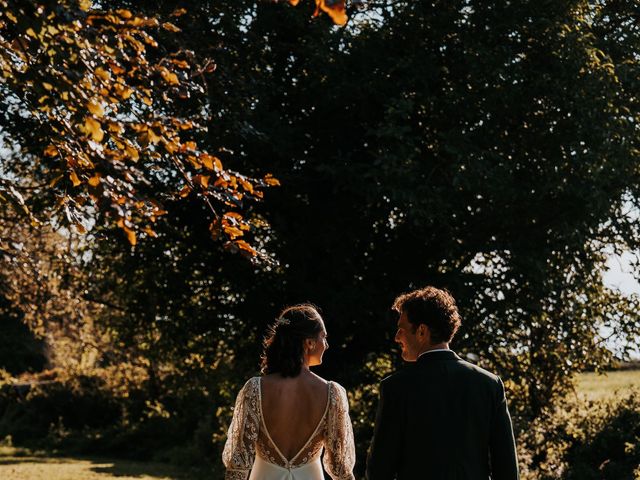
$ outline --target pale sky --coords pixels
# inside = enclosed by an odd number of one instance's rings
[[[608,270],[603,277],[604,285],[617,289],[626,294],[640,294],[640,284],[636,279],[632,273],[631,264],[635,256],[632,253],[628,252],[620,256],[616,255],[612,255],[607,262]],[[632,356],[637,359],[640,358],[640,349],[636,346],[636,351]],[[615,345],[611,346],[615,349]]]
[[[625,253],[621,256],[615,255],[611,256],[607,264],[609,270],[604,276],[603,280],[606,286],[618,288],[624,293],[629,294],[633,293],[640,294],[640,284],[635,278],[631,272],[633,272],[630,265],[634,257],[631,253]]]

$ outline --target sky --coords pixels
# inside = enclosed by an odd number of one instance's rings
[[[631,266],[634,256],[630,251],[621,255],[612,255],[607,262],[608,269],[603,278],[605,285],[618,289],[622,292],[629,295],[634,293],[640,295],[640,284],[633,275]],[[636,352],[631,356],[635,359],[640,359],[640,348],[636,347]],[[615,345],[612,346],[615,350]]]
[[[632,254],[629,252],[622,255],[623,256],[613,255],[610,257],[607,265],[609,269],[604,276],[603,280],[606,286],[618,288],[624,293],[629,294],[635,293],[640,295],[640,284],[635,278],[632,273],[631,262],[634,258]]]

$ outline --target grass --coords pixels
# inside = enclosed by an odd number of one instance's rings
[[[0,479],[8,480],[121,480],[194,480],[205,477],[195,472],[187,472],[165,464],[146,462],[137,462],[121,460],[77,457],[57,457],[8,446],[0,447]]]
[[[589,400],[600,400],[609,399],[629,392],[634,389],[640,391],[640,370],[619,370],[621,371],[605,372],[601,374],[591,373],[583,373],[578,375],[576,387],[576,391],[579,397]]]

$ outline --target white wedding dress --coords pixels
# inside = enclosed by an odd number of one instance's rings
[[[335,382],[328,382],[328,401],[323,415],[314,432],[296,455],[289,460],[284,457],[269,435],[262,412],[261,377],[253,377],[247,382],[238,395],[223,454],[223,462],[226,469],[225,480],[296,480],[324,480],[323,465],[333,480],[354,480],[353,469],[355,462],[355,448],[352,428],[348,413],[348,403],[345,389]],[[323,447],[325,451],[321,461]]]

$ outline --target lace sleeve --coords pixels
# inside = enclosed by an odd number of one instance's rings
[[[257,383],[260,378],[254,377],[248,381],[240,391],[236,400],[232,421],[228,431],[227,438],[222,457],[223,463],[226,469],[225,480],[247,480],[253,464],[255,453],[255,445],[259,431],[259,410],[258,399],[259,391]]]
[[[346,392],[342,386],[332,382],[330,385],[330,402],[328,415],[327,436],[325,443],[326,449],[323,460],[325,468],[333,480],[356,480],[353,474],[353,470],[355,463],[355,452],[354,439],[352,427],[348,412],[349,407]]]

